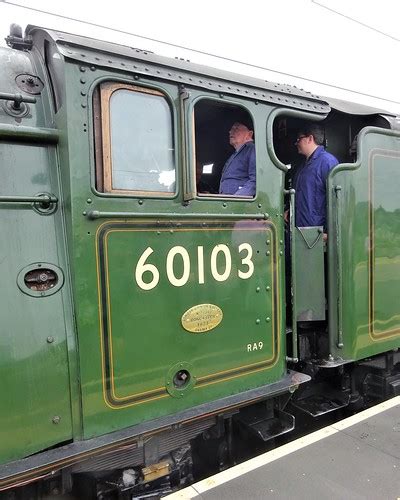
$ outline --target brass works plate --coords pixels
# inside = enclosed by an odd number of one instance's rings
[[[182,315],[181,322],[184,329],[192,333],[201,333],[209,331],[213,329],[220,324],[223,318],[223,312],[218,306],[211,304],[199,304],[189,309]]]

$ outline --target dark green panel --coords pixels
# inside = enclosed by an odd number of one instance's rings
[[[348,359],[360,359],[400,346],[400,325],[397,315],[400,286],[398,261],[400,253],[398,235],[398,223],[400,204],[398,193],[400,173],[400,164],[399,141],[393,132],[378,131],[374,129],[366,130],[359,136],[362,142],[360,162],[353,165],[340,166],[332,178],[331,193],[332,220],[331,233],[329,240],[333,269],[330,286],[335,290],[331,304],[331,346],[334,355]],[[338,347],[340,330],[342,332],[343,348]],[[335,186],[341,186],[339,192],[335,190]],[[336,251],[338,242],[340,246],[340,252]]]
[[[325,320],[325,291],[324,258],[323,227],[303,227],[295,229],[295,242],[296,248],[295,252],[296,260],[295,276],[296,284],[296,308],[298,321],[318,321]]]
[[[0,315],[2,319],[0,339],[0,377],[2,385],[2,402],[0,408],[0,462],[25,456],[71,438],[71,417],[66,332],[64,321],[64,303],[68,303],[67,288],[66,282],[56,294],[42,296],[37,292],[30,296],[20,289],[17,282],[23,287],[23,269],[35,263],[49,263],[64,269],[62,249],[62,223],[59,211],[52,215],[40,215],[33,210],[30,204],[10,204],[0,203],[0,273],[2,277],[2,290],[0,306]],[[0,147],[0,167],[2,180],[0,194],[6,196],[33,196],[42,192],[57,192],[57,172],[54,153],[45,147],[3,143]],[[60,279],[64,273],[60,270]]]

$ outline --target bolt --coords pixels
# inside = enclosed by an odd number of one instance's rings
[[[49,343],[53,343],[54,341],[54,337],[52,336],[48,336],[47,338],[47,342]]]
[[[53,417],[52,420],[53,424],[57,424],[56,425],[60,423],[61,417],[57,415]]]
[[[33,86],[34,84],[34,78],[32,77],[28,77],[27,80],[26,79],[28,85]]]

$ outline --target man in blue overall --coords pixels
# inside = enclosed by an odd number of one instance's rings
[[[298,134],[295,144],[299,153],[306,158],[295,172],[292,184],[296,194],[295,201],[295,222],[297,227],[322,226],[326,234],[326,180],[331,169],[338,164],[338,160],[331,154],[327,152],[323,146],[324,136],[322,129],[318,125],[310,124],[304,127]]]
[[[254,196],[256,189],[256,170],[255,147],[253,140],[253,130],[243,123],[235,122],[232,126],[229,132],[229,137],[230,145],[235,148],[235,152],[229,157],[224,166],[222,172],[219,190],[220,194],[234,195],[239,196]]]

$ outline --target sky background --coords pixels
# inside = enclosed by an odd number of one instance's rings
[[[282,83],[292,84],[323,96],[330,96],[380,107],[400,114],[400,67],[399,63],[400,41],[400,0],[363,1],[359,0],[230,0],[205,0],[201,1],[153,0],[147,2],[116,0],[106,4],[89,0],[70,0],[66,2],[43,0],[0,0],[0,44],[5,45],[4,38],[8,33],[10,24],[15,21],[24,28],[28,23],[151,50],[163,55],[183,57],[195,62]]]

